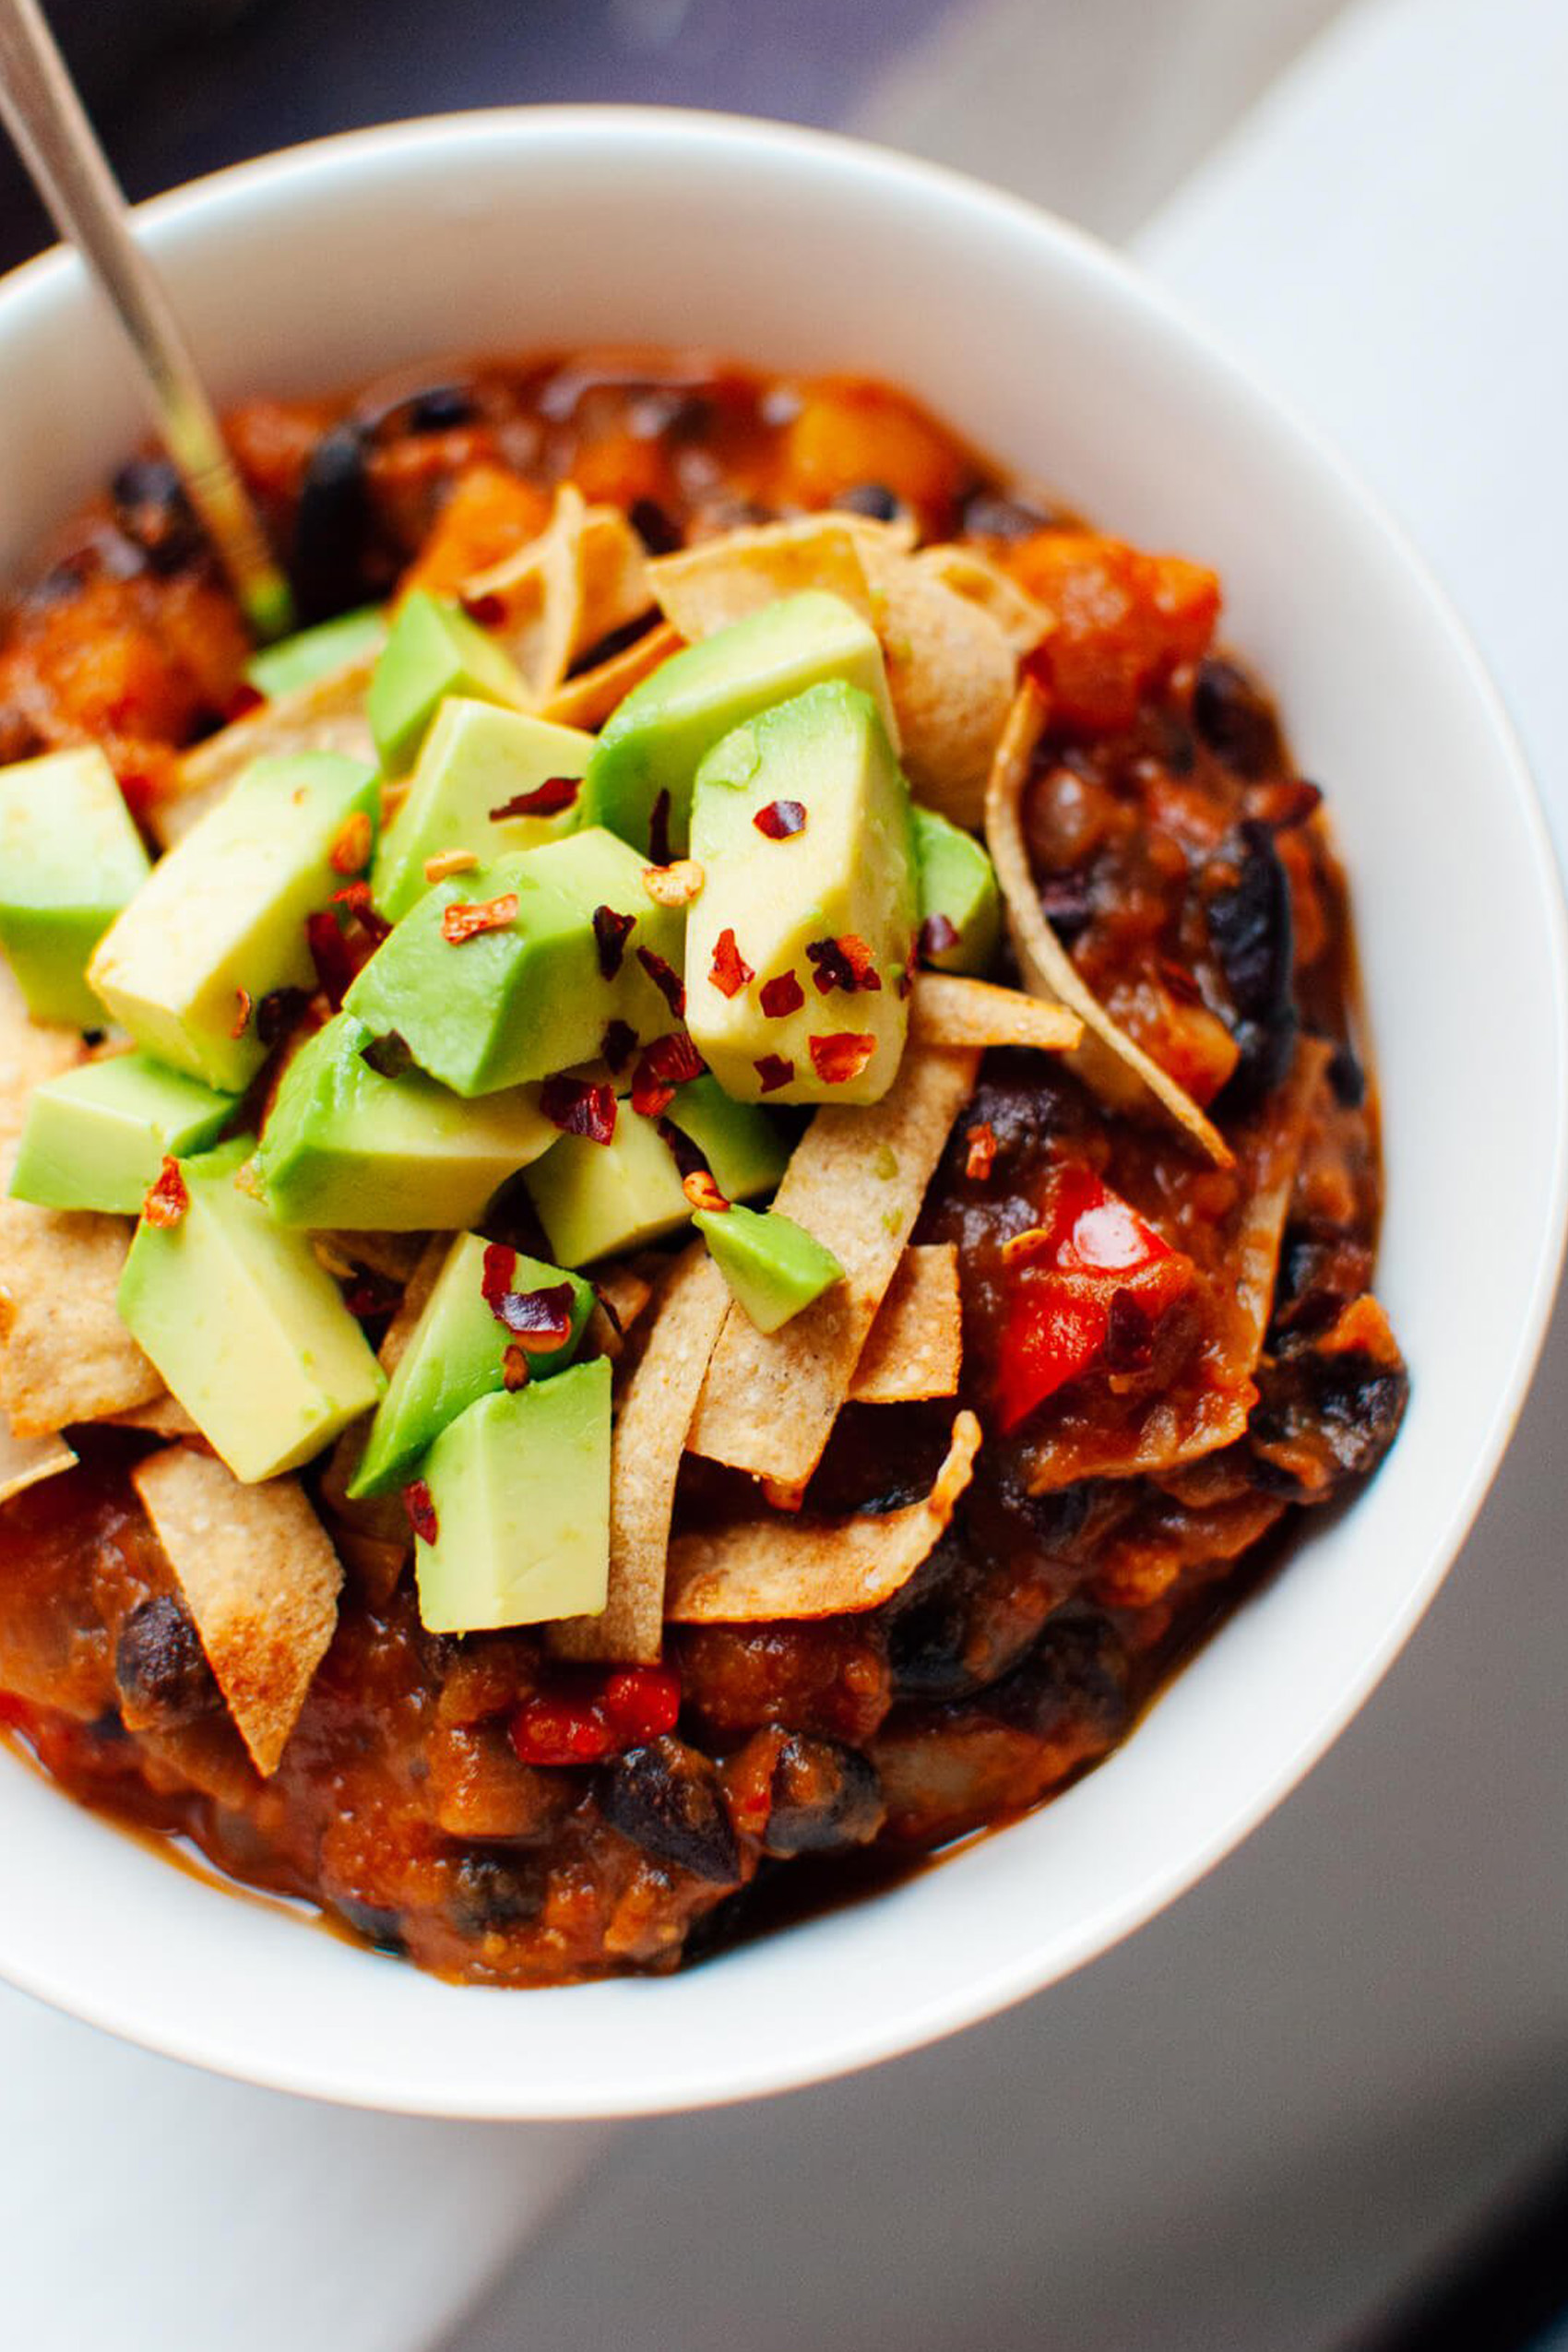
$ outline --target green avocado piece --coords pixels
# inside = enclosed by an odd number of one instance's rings
[[[656,907],[642,885],[643,861],[624,843],[598,827],[538,849],[517,852],[431,887],[404,916],[351,985],[345,1004],[373,1033],[398,1032],[423,1070],[466,1098],[536,1079],[595,1060],[611,1020],[626,1022],[640,1041],[671,1029],[677,1016],[637,957],[642,948],[678,976],[683,952],[683,911]],[[442,931],[447,907],[502,898],[516,895],[518,912],[502,927],[452,944]],[[593,919],[600,908],[634,919],[607,975]]]
[[[523,1182],[536,1208],[555,1258],[564,1265],[576,1268],[615,1252],[637,1248],[660,1239],[686,1223],[692,1212],[674,1158],[654,1122],[636,1113],[626,1101],[619,1104],[614,1136],[608,1145],[566,1134],[524,1174]]]
[[[343,1012],[324,1026],[291,1060],[267,1119],[257,1157],[257,1173],[271,1213],[285,1226],[395,1231],[456,1230],[476,1222],[500,1186],[554,1143],[558,1131],[541,1115],[535,1088],[505,1089],[476,1102],[465,1101],[415,1069],[395,1077],[380,1075],[363,1056],[375,1039],[353,1016]]]
[[[0,942],[30,1011],[37,1018],[88,1028],[101,1023],[101,1009],[84,975],[94,950],[113,921],[146,881],[150,863],[108,761],[96,745],[50,754],[0,768]]]
[[[383,915],[395,922],[425,892],[425,860],[445,849],[469,849],[485,863],[501,855],[543,845],[574,830],[578,817],[576,800],[556,813],[498,817],[495,812],[555,778],[581,778],[593,749],[592,736],[485,702],[453,695],[443,704],[422,744],[405,802],[388,826],[379,849],[373,876],[374,902]]]
[[[36,1087],[30,1100],[10,1187],[12,1196],[53,1208],[137,1215],[167,1155],[184,1158],[211,1146],[237,1107],[237,1097],[217,1091],[135,1051],[86,1063]]]
[[[700,1149],[720,1191],[732,1201],[776,1190],[788,1166],[790,1149],[775,1118],[755,1105],[737,1103],[725,1095],[710,1074],[679,1086],[665,1117]]]
[[[692,849],[707,878],[688,914],[689,1028],[724,1092],[746,1101],[873,1103],[885,1095],[897,1070],[909,1028],[907,970],[915,927],[917,898],[908,789],[875,703],[859,688],[837,683],[817,685],[739,728],[708,754],[698,772],[693,804]],[[844,967],[835,944],[848,937],[869,953],[871,985],[822,985]],[[801,830],[774,838],[754,820],[775,802],[794,802],[805,814]],[[864,1058],[841,1070],[831,1060],[833,1039],[841,1034],[871,1040]],[[719,944],[726,934],[752,978],[726,993]],[[791,989],[796,1004],[769,1013],[765,990]]]
[[[936,969],[980,978],[991,968],[1001,940],[1000,897],[993,866],[984,845],[971,834],[937,813],[917,806],[912,810],[923,960]],[[934,920],[950,927],[956,937],[944,946],[927,928]]]
[[[584,822],[605,825],[642,851],[650,850],[653,813],[661,794],[669,794],[668,837],[672,856],[686,851],[693,782],[701,760],[720,739],[758,713],[824,680],[837,679],[860,687],[876,701],[891,732],[896,731],[879,642],[870,624],[843,600],[825,590],[808,590],[775,602],[671,657],[624,698],[601,731],[587,774]]]
[[[794,1221],[775,1210],[757,1212],[734,1205],[725,1211],[699,1211],[693,1219],[739,1305],[759,1331],[768,1335],[784,1325],[845,1275],[834,1254]]]
[[[256,1482],[301,1465],[328,1445],[350,1421],[378,1403],[386,1382],[362,1332],[303,1234],[285,1232],[237,1179],[251,1139],[240,1138],[211,1154],[179,1162],[189,1200],[172,1225],[138,1224],[117,1292],[120,1317],[215,1450],[242,1482]]]
[[[376,774],[363,763],[327,751],[257,758],[242,773],[224,798],[169,850],[100,943],[88,974],[100,1001],[145,1051],[222,1091],[243,1092],[267,1053],[249,1010],[279,988],[315,985],[304,924],[344,884],[329,860],[348,819],[363,814],[374,825],[379,804]]]
[[[416,1570],[422,1619],[432,1633],[470,1633],[601,1613],[607,1598],[612,1408],[610,1362],[601,1357],[545,1383],[485,1396],[469,1408],[436,1438],[422,1467],[434,1538],[417,1532]]]
[[[364,606],[295,634],[256,651],[244,667],[245,681],[269,700],[300,689],[378,650],[386,644],[389,629],[383,612],[378,606]]]
[[[452,695],[516,707],[525,707],[528,697],[520,674],[504,648],[454,603],[417,589],[401,604],[372,676],[365,707],[379,756],[387,775],[400,774],[411,766],[424,734],[441,702]]]
[[[456,1238],[373,1421],[365,1451],[348,1492],[360,1500],[404,1483],[441,1431],[480,1398],[504,1388],[504,1358],[516,1335],[495,1313],[483,1293],[487,1242],[469,1232]],[[538,1382],[558,1375],[572,1362],[595,1301],[591,1285],[559,1268],[517,1253],[505,1281],[509,1294],[568,1286],[570,1333],[563,1347],[529,1357],[530,1380]]]

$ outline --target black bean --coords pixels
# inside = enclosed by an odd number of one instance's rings
[[[715,1883],[735,1883],[740,1878],[740,1851],[713,1764],[707,1757],[671,1735],[628,1752],[603,1774],[600,1793],[601,1812],[612,1826],[660,1861]]]
[[[1365,1072],[1360,1061],[1348,1044],[1341,1043],[1336,1049],[1328,1068],[1328,1077],[1336,1099],[1343,1108],[1353,1110],[1360,1108],[1365,1099],[1366,1088]]]
[[[197,1721],[222,1708],[223,1702],[194,1622],[183,1601],[174,1595],[158,1595],[136,1606],[124,1620],[115,1648],[115,1676],[124,1709],[134,1717],[137,1728],[172,1729]]]
[[[455,1871],[450,1909],[453,1921],[460,1933],[476,1938],[526,1924],[536,1918],[544,1906],[545,1877],[537,1863],[505,1852],[495,1853],[477,1849],[465,1854]]]
[[[832,501],[834,508],[885,522],[895,520],[900,511],[900,504],[895,493],[886,484],[872,481],[855,485],[837,494]]]
[[[401,1954],[405,1948],[399,1914],[393,1909],[361,1902],[353,1898],[339,1896],[333,1905],[339,1914],[352,1930],[376,1949],[393,1954]]]
[[[113,478],[112,490],[118,529],[140,549],[154,571],[171,574],[196,558],[202,544],[201,531],[173,466],[164,457],[130,459]]]
[[[1069,1722],[1090,1726],[1108,1745],[1122,1734],[1131,1716],[1130,1673],[1124,1647],[1111,1624],[1099,1615],[1053,1616],[1026,1659],[1007,1680],[997,1683],[986,1693],[984,1711],[1050,1738]]]
[[[862,1753],[834,1741],[792,1734],[787,1738],[776,1763],[771,1782],[771,1815],[764,1842],[767,1853],[779,1858],[837,1850],[871,1842],[881,1828],[885,1814],[875,1768]]]
[[[889,1658],[896,1697],[950,1701],[978,1689],[980,1681],[968,1660],[968,1612],[956,1592],[941,1590],[899,1610],[891,1621],[889,1635]]]
[[[1324,1500],[1347,1481],[1367,1478],[1383,1460],[1398,1432],[1408,1399],[1408,1377],[1402,1364],[1390,1365],[1359,1351],[1319,1348],[1310,1334],[1277,1355],[1265,1358],[1257,1373],[1260,1399],[1249,1421],[1249,1441],[1265,1484],[1296,1499]],[[1318,1477],[1303,1480],[1298,1472],[1303,1455],[1311,1458]]]
[[[1280,746],[1277,723],[1267,702],[1237,666],[1219,658],[1209,658],[1201,663],[1193,693],[1192,715],[1199,735],[1226,766],[1250,779],[1260,777],[1280,763]]]
[[[306,470],[296,517],[293,576],[301,619],[309,623],[329,618],[366,600],[365,564],[372,518],[363,434],[358,426],[347,422],[332,429],[317,444]]]
[[[1293,1054],[1298,1024],[1293,999],[1294,958],[1293,921],[1289,880],[1267,824],[1246,819],[1221,852],[1206,897],[1207,927],[1237,1015],[1230,1027],[1240,1049],[1240,1061],[1219,1100],[1221,1114],[1248,1109],[1262,1101],[1285,1075]]]
[[[989,537],[1007,541],[1019,541],[1050,526],[1052,518],[1047,512],[1018,499],[991,490],[981,489],[971,492],[963,504],[960,521],[964,534]]]

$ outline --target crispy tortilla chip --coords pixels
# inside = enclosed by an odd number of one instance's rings
[[[576,662],[604,638],[651,611],[655,600],[647,572],[647,554],[639,537],[621,509],[610,505],[589,505],[581,522],[581,592],[577,630],[570,659]]]
[[[1072,1051],[1083,1035],[1080,1018],[1064,1007],[1016,991],[968,978],[927,971],[917,978],[913,995],[911,1034],[916,1040],[932,1046],[1032,1047],[1049,1051]]]
[[[160,847],[167,849],[215,805],[241,772],[254,758],[308,751],[333,751],[374,765],[376,754],[364,705],[375,656],[368,652],[336,671],[267,702],[194,747],[180,759],[173,789],[153,804],[148,820]]]
[[[946,1243],[906,1249],[870,1331],[849,1387],[848,1402],[866,1404],[917,1402],[953,1395],[957,1388],[962,1359],[962,1322],[956,1245]]]
[[[679,1537],[671,1547],[667,1614],[671,1621],[734,1623],[817,1618],[876,1609],[902,1588],[935,1547],[969,1483],[981,1433],[976,1417],[965,1410],[955,1420],[950,1449],[930,1493],[921,1503],[894,1512],[824,1523],[784,1518],[743,1522],[730,1528]]]
[[[1219,1168],[1233,1164],[1229,1146],[1189,1095],[1120,1028],[1087,987],[1042,912],[1022,830],[1021,804],[1035,749],[1047,719],[1047,705],[1036,687],[1027,682],[1015,700],[986,794],[985,831],[1006,911],[1008,928],[1022,976],[1030,993],[1068,1007],[1083,1023],[1087,1033],[1071,1058],[1075,1071],[1099,1098],[1120,1111],[1136,1110],[1152,1098]]]
[[[430,1237],[419,1232],[327,1229],[313,1236],[313,1243],[323,1261],[336,1274],[346,1268],[364,1267],[399,1284],[410,1285],[426,1254]],[[439,1243],[444,1250],[448,1244],[449,1237]]]
[[[276,1769],[336,1627],[341,1571],[336,1553],[297,1480],[291,1477],[244,1486],[216,1457],[180,1446],[154,1455],[132,1470],[132,1479],[187,1602],[213,1672],[258,1772],[268,1777]]]
[[[585,501],[575,484],[561,484],[550,523],[535,540],[497,565],[473,576],[464,586],[464,602],[473,605],[481,600],[499,607],[500,618],[484,623],[515,661],[536,705],[553,695],[566,676],[576,648],[583,641]]]
[[[678,630],[661,622],[622,651],[590,670],[568,679],[541,705],[540,716],[554,723],[593,731],[601,727],[627,695],[683,647]]]
[[[688,642],[697,641],[786,597],[809,588],[836,593],[869,621],[874,618],[873,600],[861,550],[876,542],[845,516],[826,513],[724,532],[691,548],[653,560],[647,568],[654,594],[667,618]]]
[[[861,552],[874,599],[873,616],[884,651],[890,693],[899,726],[903,765],[917,796],[959,824],[978,827],[983,812],[987,777],[1011,707],[1016,680],[1016,658],[1011,638],[989,608],[956,591],[917,558],[891,549],[881,540],[861,540]]]
[[[727,1312],[729,1294],[722,1277],[699,1241],[678,1258],[636,1351],[636,1360],[620,1396],[612,1443],[608,1600],[601,1615],[567,1620],[549,1629],[549,1645],[558,1657],[585,1661],[652,1663],[661,1655],[665,1577],[676,1479],[696,1396]]]
[[[1002,630],[1016,655],[1029,653],[1055,625],[1053,616],[992,559],[968,547],[944,542],[926,549],[915,558],[915,567],[987,612]]]
[[[1151,1399],[1090,1397],[1079,1406],[1070,1396],[1046,1408],[1042,1430],[1023,1467],[1031,1492],[1051,1491],[1087,1477],[1164,1476],[1240,1440],[1258,1396],[1253,1379],[1266,1336],[1287,1216],[1314,1099],[1323,1084],[1332,1049],[1322,1039],[1303,1040],[1286,1083],[1238,1133],[1234,1194],[1223,1258],[1206,1278],[1208,1338],[1184,1372]],[[1118,1170],[1113,1158],[1107,1179],[1115,1189]]]
[[[0,1199],[0,1401],[18,1437],[49,1435],[72,1423],[95,1420],[149,1403],[163,1393],[164,1383],[120,1321],[115,1299],[130,1241],[131,1224],[119,1218],[86,1213],[56,1213],[7,1198]]]
[[[174,1439],[197,1438],[201,1435],[198,1426],[182,1405],[172,1396],[165,1395],[145,1405],[106,1417],[113,1425]]]
[[[599,1351],[616,1360],[623,1355],[629,1334],[653,1297],[655,1284],[628,1266],[609,1266],[597,1273],[595,1279],[596,1302],[588,1325],[588,1337]]]
[[[731,1308],[705,1382],[689,1441],[693,1451],[784,1485],[802,1485],[816,1467],[955,1121],[973,1088],[980,1060],[976,1051],[909,1050],[888,1095],[873,1108],[823,1107],[796,1147],[775,1204],[824,1243],[844,1266],[846,1277],[772,1336],[761,1334],[738,1307]]]
[[[57,1434],[25,1440],[15,1438],[0,1422],[0,1504],[30,1488],[77,1466],[77,1456]]]

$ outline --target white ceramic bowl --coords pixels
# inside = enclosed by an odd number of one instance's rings
[[[483,2117],[583,2117],[673,2108],[794,2085],[907,2049],[1047,1985],[1150,1917],[1230,1848],[1292,1786],[1365,1699],[1432,1596],[1494,1473],[1534,1360],[1554,1284],[1563,1222],[1564,953],[1554,864],[1516,746],[1471,647],[1410,553],[1336,461],[1115,258],[1057,222],[971,184],[848,143],[746,123],[654,113],[547,110],[470,115],[334,140],[228,173],[146,208],[145,229],[220,396],[327,388],[432,355],[595,341],[695,342],[782,367],[863,369],[910,387],[987,451],[1044,478],[1106,527],[1218,565],[1227,585],[1229,633],[1277,691],[1303,770],[1326,784],[1350,872],[1385,1111],[1389,1198],[1378,1281],[1413,1369],[1412,1406],[1397,1448],[1355,1507],[1313,1530],[1287,1568],[1186,1669],[1122,1750],[1054,1805],[894,1892],[675,1978],[540,1993],[456,1990],[192,1880],[0,1756],[0,1972],[57,2004],[145,2044],[254,2081],[386,2108]],[[0,573],[100,479],[143,429],[117,347],[72,265],[46,258],[0,288]]]

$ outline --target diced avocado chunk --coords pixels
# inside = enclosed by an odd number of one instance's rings
[[[359,1020],[343,1012],[316,1033],[291,1062],[263,1130],[256,1174],[272,1213],[283,1225],[388,1231],[456,1230],[476,1222],[499,1187],[552,1144],[558,1132],[539,1111],[537,1089],[517,1087],[468,1102],[414,1069],[396,1077],[381,1075],[363,1056],[376,1042]]]
[[[621,1019],[643,1040],[672,1028],[676,1016],[639,959],[639,948],[678,974],[683,954],[683,911],[656,907],[642,885],[643,861],[624,843],[598,827],[533,851],[519,852],[431,887],[400,921],[355,980],[345,1004],[374,1033],[398,1032],[423,1070],[458,1093],[469,1097],[546,1076],[598,1057],[608,1022]],[[506,899],[517,897],[516,916],[454,945],[442,927],[448,907]],[[599,909],[634,919],[626,935],[596,936],[594,916]]]
[[[380,607],[367,605],[297,633],[256,651],[245,665],[244,679],[261,695],[271,699],[298,690],[376,651],[387,641],[387,624]]]
[[[301,1465],[330,1443],[347,1424],[379,1402],[386,1382],[363,1334],[303,1235],[284,1231],[238,1179],[248,1138],[180,1163],[188,1204],[173,1224],[139,1223],[117,1292],[120,1316],[172,1392],[238,1479],[254,1483]]]
[[[167,1155],[181,1158],[203,1152],[213,1143],[235,1110],[237,1098],[219,1092],[137,1051],[85,1063],[35,1088],[30,1101],[10,1188],[13,1196],[52,1208],[137,1215]]]
[[[365,706],[378,754],[386,774],[399,774],[411,766],[422,741],[442,701],[454,695],[516,707],[523,707],[529,699],[522,679],[505,649],[463,612],[457,604],[416,589],[400,606],[372,677]]]
[[[917,901],[908,789],[874,702],[855,686],[821,684],[739,728],[710,752],[699,769],[693,806],[692,849],[707,878],[688,918],[688,1024],[694,1039],[725,1093],[747,1101],[873,1103],[885,1093],[897,1070],[908,1030],[908,974]],[[792,804],[790,832],[768,821],[775,803]],[[738,986],[730,950],[752,974]]]
[[[101,1008],[83,975],[104,932],[146,880],[149,861],[103,752],[91,745],[33,758],[0,768],[0,943],[31,1013],[40,1019],[87,1028],[101,1022]]]
[[[665,1116],[700,1150],[721,1192],[732,1201],[776,1190],[789,1163],[790,1147],[778,1123],[765,1109],[732,1101],[709,1074],[678,1087]]]
[[[416,1570],[422,1622],[434,1633],[470,1633],[602,1612],[607,1598],[612,1411],[610,1362],[602,1357],[517,1392],[493,1394],[469,1406],[435,1441],[422,1467],[434,1539],[417,1534]]]
[[[357,1500],[402,1484],[442,1430],[480,1398],[504,1388],[504,1359],[517,1336],[484,1297],[488,1243],[470,1232],[456,1239],[375,1414],[363,1456],[349,1491]],[[529,1380],[536,1382],[557,1376],[573,1361],[594,1301],[592,1286],[555,1266],[513,1253],[513,1262],[505,1276],[505,1292],[513,1295],[567,1287],[570,1330],[564,1344],[547,1352],[529,1352]]]
[[[844,1277],[844,1270],[833,1253],[793,1220],[775,1210],[757,1212],[734,1205],[725,1211],[700,1211],[693,1218],[738,1304],[758,1330],[769,1335],[786,1324]]]
[[[689,1219],[691,1209],[674,1158],[654,1122],[636,1113],[624,1102],[619,1105],[614,1136],[608,1146],[566,1134],[524,1174],[524,1183],[539,1215],[554,1256],[564,1265],[576,1268],[612,1253],[641,1247],[676,1230]]]
[[[557,778],[580,779],[593,749],[592,736],[462,695],[444,702],[423,742],[405,802],[382,837],[373,878],[374,903],[387,920],[398,920],[426,889],[425,861],[448,849],[469,850],[483,864],[505,853],[539,847],[574,830],[578,817],[576,799],[556,812],[502,817],[497,812]]]
[[[995,873],[985,846],[971,834],[938,813],[918,806],[912,811],[918,874],[922,960],[940,970],[978,977],[989,971],[998,949],[1001,927],[1000,899]]]
[[[839,597],[814,588],[779,600],[675,655],[627,695],[601,731],[588,773],[584,822],[605,825],[645,852],[651,849],[655,805],[668,794],[667,836],[672,855],[687,848],[692,787],[700,762],[719,741],[754,716],[822,681],[835,679],[858,686],[876,700],[891,732],[895,731],[880,646],[870,624]]]
[[[243,1092],[267,1056],[253,1010],[276,989],[315,984],[304,924],[344,884],[330,857],[350,819],[376,819],[379,789],[374,772],[362,763],[327,751],[255,759],[223,797],[163,858],[100,944],[88,975],[101,1002],[146,1051],[223,1091]]]

